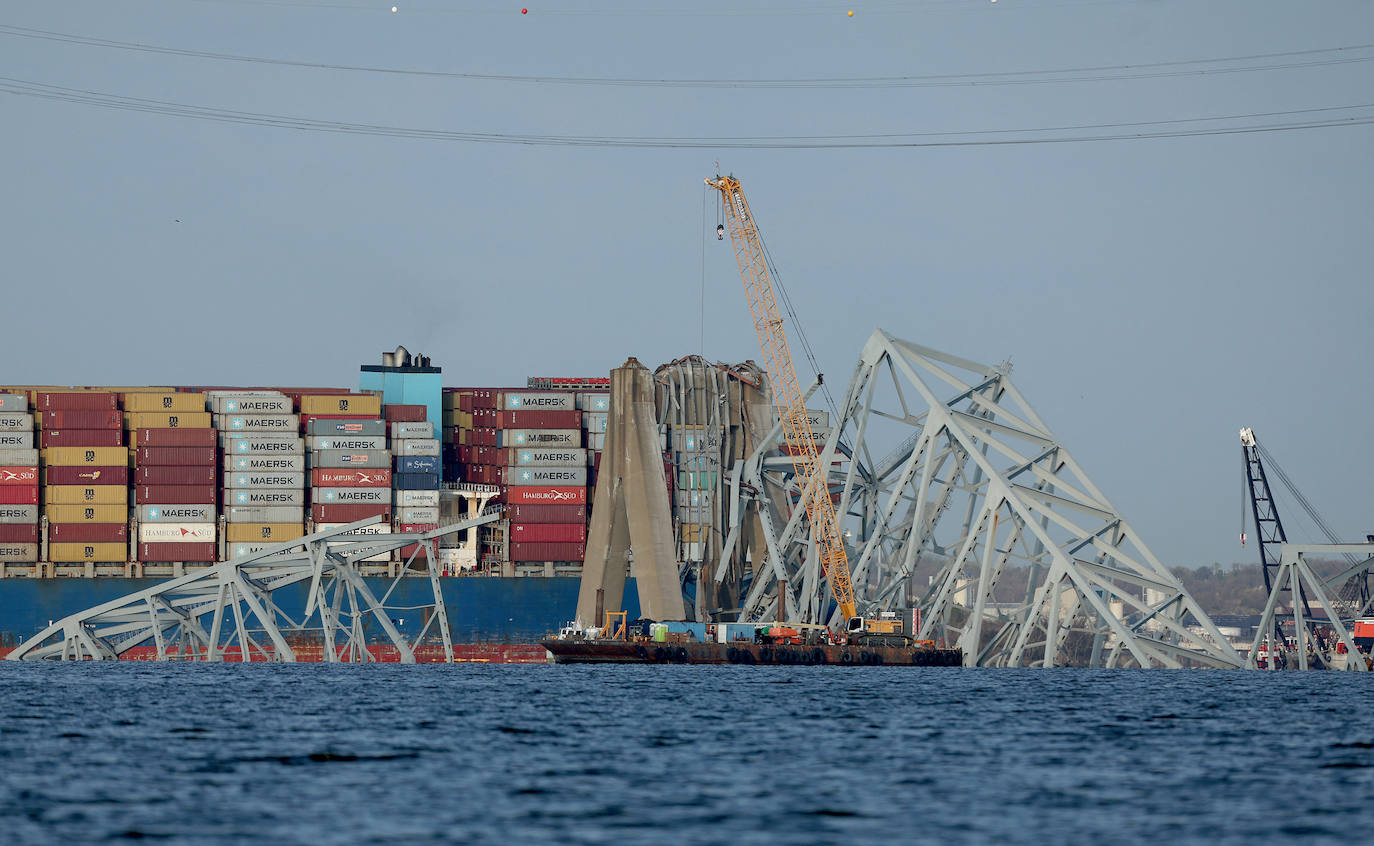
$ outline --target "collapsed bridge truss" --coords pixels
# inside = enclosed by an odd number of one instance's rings
[[[154,660],[296,662],[299,649],[318,649],[323,662],[360,662],[378,660],[364,637],[371,623],[380,630],[383,643],[401,663],[415,663],[422,644],[434,653],[433,660],[454,661],[453,647],[436,558],[436,538],[497,520],[500,513],[494,511],[424,533],[367,534],[365,530],[383,518],[373,517],[289,541],[179,577],[61,619],[27,640],[7,656],[9,660],[113,660],[151,646]],[[379,597],[368,585],[357,564],[411,545],[415,546],[388,589]],[[400,608],[387,604],[401,579],[427,575],[433,594],[430,604]],[[404,633],[392,615],[402,611],[425,622],[410,634]]]
[[[843,521],[854,588],[865,616],[893,610],[919,619],[919,637],[959,644],[970,666],[1056,666],[1069,662],[1106,666],[1241,668],[1245,663],[1174,575],[1161,563],[1024,398],[1010,378],[1010,365],[990,367],[904,341],[877,329],[866,344],[820,459],[830,466],[829,487]],[[835,623],[834,607],[806,527],[788,457],[776,454],[777,428],[734,470],[727,513],[728,535],[714,575],[719,583],[742,535],[759,532],[768,551],[738,603],[739,620],[775,619],[779,607],[789,621]],[[897,449],[879,452],[869,446],[898,443]]]

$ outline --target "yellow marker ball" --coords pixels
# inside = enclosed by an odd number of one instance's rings
[[[851,9],[847,14],[848,17],[853,17],[854,13]]]

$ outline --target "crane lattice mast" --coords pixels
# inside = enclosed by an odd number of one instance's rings
[[[801,488],[802,504],[806,511],[813,542],[818,550],[820,564],[846,623],[857,615],[848,562],[828,484],[828,474],[821,465],[809,418],[775,297],[767,259],[755,222],[738,180],[731,176],[706,179],[706,184],[720,192],[732,244],[749,302],[766,369],[772,382],[773,398],[782,426],[782,434]]]

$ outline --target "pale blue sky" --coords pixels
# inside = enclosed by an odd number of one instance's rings
[[[715,160],[741,178],[825,371],[842,384],[873,327],[986,363],[1012,357],[1018,384],[1157,554],[1172,565],[1254,559],[1237,545],[1241,490],[1237,427],[1250,424],[1341,534],[1372,532],[1369,349],[1373,127],[1060,145],[848,150],[558,148],[363,137],[210,122],[0,94],[4,301],[1,382],[355,384],[358,365],[401,342],[433,356],[450,384],[519,384],[527,375],[603,373],[630,355],[655,364],[699,349],[703,186]],[[4,6],[0,24],[154,45],[321,63],[497,74],[653,78],[796,78],[980,73],[1184,61],[1374,43],[1374,5],[1361,1],[1058,0],[715,3],[530,3],[398,3],[225,0],[56,0]],[[853,89],[696,89],[485,82],[208,60],[0,35],[0,76],[133,97],[343,122],[500,133],[714,137],[986,130],[1149,121],[1341,106],[1374,101],[1374,63],[1036,85]],[[708,238],[706,354],[725,361],[756,357],[756,343],[730,252]]]

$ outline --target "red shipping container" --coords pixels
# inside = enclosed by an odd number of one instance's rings
[[[218,447],[217,430],[210,428],[144,428],[136,430],[132,445],[138,447]]]
[[[427,406],[415,404],[387,404],[383,406],[384,419],[388,422],[418,422],[427,420]]]
[[[539,411],[521,410],[517,411],[497,411],[496,427],[504,429],[571,429],[580,428],[582,424],[582,412],[574,410],[560,411],[543,410]]]
[[[585,505],[512,504],[505,508],[505,517],[517,523],[566,524],[585,524],[587,519],[587,509]]]
[[[0,486],[26,486],[35,487],[39,484],[38,467],[0,467]]]
[[[506,500],[510,505],[531,504],[585,505],[587,491],[586,487],[553,487],[531,486],[515,486],[508,489]]]
[[[28,485],[0,486],[0,505],[38,505],[39,487],[36,483]]]
[[[98,524],[69,523],[65,524],[49,524],[49,541],[53,543],[64,542],[96,543],[117,542],[126,542],[128,538],[128,526],[122,523],[116,524]]]
[[[513,542],[509,544],[510,561],[515,562],[582,562],[585,555],[585,543],[529,543]]]
[[[26,524],[0,524],[0,543],[29,544],[38,542],[38,526],[36,522]]]
[[[179,466],[215,466],[217,458],[217,451],[215,447],[138,447],[135,458],[136,465]]]
[[[312,476],[312,486],[319,487],[390,487],[392,482],[392,472],[389,468],[371,469],[325,468],[313,468],[311,472]]]
[[[391,505],[378,503],[364,504],[355,503],[335,504],[316,503],[311,506],[311,513],[315,523],[348,523],[378,515],[383,516],[388,523],[391,519]]]
[[[513,542],[556,543],[586,543],[586,525],[581,523],[575,524],[534,524],[512,523],[510,527],[510,537]]]
[[[40,448],[71,446],[93,447],[124,446],[124,433],[122,429],[44,429],[40,434]]]
[[[38,392],[34,404],[36,409],[41,411],[54,410],[102,410],[118,408],[118,395],[114,393],[94,392]]]
[[[419,533],[433,531],[440,526],[436,523],[430,524],[400,524],[396,531],[403,533]]]
[[[217,502],[217,488],[213,485],[160,485],[156,486],[136,486],[134,490],[136,504],[212,504]]]
[[[167,542],[163,543],[142,543],[138,545],[139,562],[182,562],[209,563],[217,560],[217,544],[213,542],[198,543]]]
[[[90,410],[47,410],[42,413],[42,428],[93,429],[123,429],[123,414],[117,410]]]
[[[149,465],[140,465],[135,470],[135,485],[215,485],[217,481],[217,469],[214,465],[200,466]]]
[[[96,484],[127,485],[129,480],[129,468],[124,466],[87,467],[75,466],[50,466],[45,469],[45,482],[49,485],[87,485]]]

